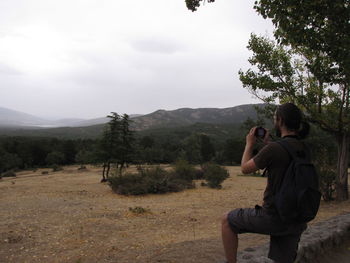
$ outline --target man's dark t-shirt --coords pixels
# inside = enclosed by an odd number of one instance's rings
[[[291,160],[287,152],[282,147],[282,146],[275,142],[271,142],[261,149],[258,153],[253,159],[255,164],[259,169],[263,169],[267,168],[267,186],[264,193],[263,206],[269,214],[277,214],[274,204],[274,195],[283,178],[285,172]],[[291,147],[292,147],[298,152],[303,152],[305,151],[303,143],[296,139],[297,138],[288,137],[283,139],[287,141]]]

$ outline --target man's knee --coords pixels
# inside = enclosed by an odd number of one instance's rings
[[[229,225],[228,218],[228,213],[225,213],[222,217],[221,221],[222,225],[222,226],[226,226],[227,225],[228,226]]]

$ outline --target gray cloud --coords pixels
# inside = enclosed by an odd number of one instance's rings
[[[130,46],[134,49],[141,52],[157,53],[168,54],[174,54],[174,53],[183,51],[186,49],[184,44],[179,43],[176,39],[168,37],[156,36],[152,36],[154,37],[147,37],[136,39],[130,41]]]
[[[246,90],[242,88],[237,73],[239,69],[248,67],[247,59],[249,55],[246,46],[251,32],[264,34],[272,29],[271,25],[256,14],[252,7],[255,0],[237,1],[217,1],[213,4],[204,6],[194,13],[187,10],[184,1],[104,0],[75,1],[67,0],[56,1],[38,0],[2,0],[0,6],[0,106],[14,109],[41,116],[70,117],[90,118],[104,116],[111,111],[131,113],[148,113],[158,109],[175,109],[181,107],[227,107],[250,102],[256,102]]]
[[[20,71],[15,69],[15,68],[8,65],[0,62],[0,75],[19,75],[23,73],[21,72]]]

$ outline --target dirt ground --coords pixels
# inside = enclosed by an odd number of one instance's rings
[[[0,262],[54,262],[79,263],[112,262],[117,263],[140,262],[186,263],[191,262],[214,263],[224,258],[220,233],[220,219],[225,212],[238,207],[250,207],[260,203],[267,178],[237,176],[240,167],[227,167],[231,177],[225,181],[221,190],[210,189],[202,186],[197,181],[197,188],[178,193],[137,197],[120,196],[112,192],[108,184],[100,183],[101,175],[101,168],[91,167],[84,171],[79,171],[77,166],[69,166],[58,172],[51,172],[47,175],[41,175],[43,170],[19,172],[17,178],[4,178],[0,180]],[[340,203],[330,202],[321,204],[320,212],[313,223],[346,212],[350,212],[350,201]],[[245,234],[240,236],[239,250],[269,241],[268,237],[254,234]],[[137,207],[146,208],[146,213],[137,214],[128,209]]]

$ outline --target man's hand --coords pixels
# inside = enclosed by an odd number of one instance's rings
[[[253,127],[249,132],[246,137],[246,147],[250,147],[254,146],[255,142],[256,142],[256,138],[255,136],[256,128],[258,127]]]
[[[270,141],[270,135],[269,130],[266,129],[266,133],[264,138],[263,139],[264,144],[268,144]]]
[[[247,174],[253,172],[254,172],[258,169],[255,164],[253,158],[252,160],[253,152],[253,148],[256,141],[255,132],[257,127],[253,127],[249,132],[246,137],[246,144],[244,152],[242,157],[241,166],[241,170],[243,174]]]

